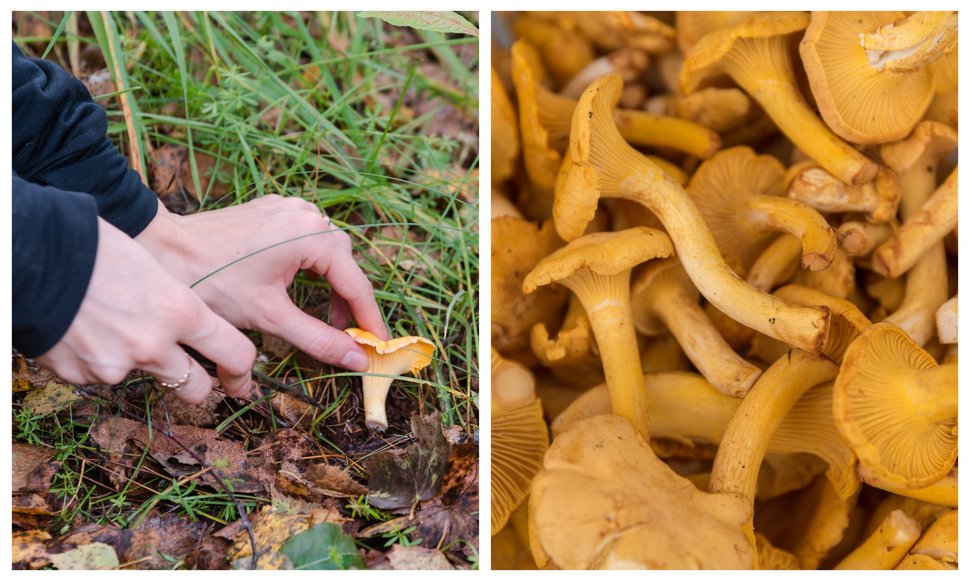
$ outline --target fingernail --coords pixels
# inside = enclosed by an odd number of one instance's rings
[[[360,352],[352,350],[345,353],[338,365],[349,370],[361,372],[367,369],[369,362],[367,356]]]

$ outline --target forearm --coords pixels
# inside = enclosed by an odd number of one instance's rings
[[[37,356],[47,351],[64,335],[76,314],[85,295],[94,265],[98,241],[97,228],[97,205],[91,196],[38,185],[13,176],[13,344],[26,356]]]
[[[89,194],[96,200],[99,215],[132,237],[140,233],[155,216],[157,196],[141,182],[139,175],[130,168],[126,159],[115,148],[107,136],[107,116],[101,106],[95,103],[82,83],[52,62],[27,58],[14,44],[12,73],[13,83],[12,163],[14,171],[24,180],[64,190]]]

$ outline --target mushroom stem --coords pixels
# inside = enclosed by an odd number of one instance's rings
[[[937,311],[935,316],[936,326],[939,342],[942,344],[957,344],[958,340],[958,296],[955,296],[942,304]]]
[[[898,73],[903,73],[920,70],[934,60],[953,50],[957,33],[957,13],[948,11],[921,11],[906,17],[899,21],[882,26],[872,33],[860,35],[860,45],[866,49],[869,60],[876,70]]]
[[[390,387],[395,377],[372,374],[364,374],[362,378],[365,418],[365,424],[369,427],[381,430],[386,430],[388,426],[385,407],[386,398]]]
[[[900,192],[901,186],[895,172],[881,166],[873,181],[860,185],[848,185],[819,167],[811,167],[798,173],[789,188],[788,196],[822,212],[865,212],[870,221],[880,223],[891,220],[895,216],[900,200]]]
[[[893,237],[879,246],[873,253],[872,268],[879,274],[894,278],[909,270],[926,251],[957,226],[958,169],[954,169],[950,175],[917,212],[904,221]]]
[[[689,359],[716,389],[731,396],[740,397],[745,395],[761,374],[761,370],[756,367],[732,350],[714,326],[705,312],[689,293],[673,289],[656,293],[651,307],[653,314],[659,318],[675,337]]]
[[[740,494],[753,504],[755,495],[759,469],[773,434],[788,413],[803,394],[816,385],[834,379],[838,372],[838,366],[826,357],[798,350],[792,350],[769,367],[744,398],[724,434],[712,469],[709,492],[713,494],[726,493]]]
[[[894,232],[896,226],[891,222],[876,224],[858,221],[849,221],[841,224],[837,230],[837,239],[840,246],[845,253],[850,256],[865,256],[872,252],[877,246],[890,238]]]
[[[609,391],[613,413],[627,418],[645,438],[649,439],[649,419],[646,395],[629,298],[630,288],[630,269],[616,275],[591,277],[579,276],[559,281],[576,295],[586,310],[597,343],[605,346],[599,351]]]
[[[622,139],[613,122],[612,114],[621,85],[619,77],[611,76],[595,81],[585,92],[574,112],[569,155],[564,159],[563,178],[557,184],[554,214],[557,230],[566,240],[578,237],[594,215],[596,201],[602,197],[615,197],[633,200],[649,208],[663,224],[688,275],[702,295],[720,310],[740,323],[797,347],[816,352],[823,346],[828,327],[828,309],[796,306],[754,289],[735,274],[718,251],[716,243],[699,210],[685,190],[656,165],[640,154]]]
[[[886,485],[880,485],[879,488],[894,494],[919,500],[927,503],[954,508],[958,508],[958,479],[955,468],[952,472],[939,481],[926,487],[914,489],[907,489]]]
[[[789,50],[790,40],[786,35],[750,41],[751,49],[728,61],[726,70],[747,93],[758,102],[782,132],[800,149],[830,173],[847,183],[857,185],[867,183],[875,177],[878,167],[876,163],[857,151],[833,133],[812,110],[799,91]]]
[[[774,288],[790,279],[798,271],[798,259],[802,252],[802,242],[794,236],[787,234],[783,234],[774,240],[753,263],[747,275],[747,282],[755,288],[764,292],[769,292]]]
[[[901,510],[893,510],[884,520],[877,530],[872,534],[858,547],[834,567],[838,570],[886,570],[893,569],[902,559],[920,536],[920,524]]]
[[[753,196],[747,204],[746,218],[754,224],[770,229],[786,232],[800,239],[802,244],[802,267],[815,271],[824,270],[832,263],[837,247],[835,231],[817,211],[800,202],[783,197],[760,195]]]
[[[671,116],[656,115],[642,111],[617,109],[613,115],[621,136],[635,146],[668,147],[691,154],[702,159],[707,159],[720,149],[721,141],[717,133],[695,122]]]

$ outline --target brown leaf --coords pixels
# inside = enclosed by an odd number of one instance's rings
[[[315,415],[316,408],[302,399],[279,390],[272,400],[272,406],[287,422],[292,427],[302,426],[304,427],[309,426]]]
[[[302,475],[296,465],[286,462],[281,465],[278,473],[276,482],[279,490],[286,494],[314,501],[322,501],[327,497],[345,498],[363,495],[367,493],[367,488],[352,479],[350,475],[337,467],[323,464],[312,464]]]
[[[12,537],[12,562],[16,570],[25,568],[36,569],[49,565],[50,561],[47,552],[47,541],[51,539],[50,534],[42,530],[28,530],[14,533]]]
[[[30,410],[35,415],[46,416],[68,408],[74,403],[82,400],[82,396],[75,394],[73,386],[57,380],[51,380],[39,389],[34,389],[25,396],[22,402],[23,407]]]
[[[270,506],[264,506],[260,511],[250,518],[252,531],[259,554],[260,566],[265,554],[277,554],[281,545],[292,536],[307,529],[311,526],[323,522],[318,519],[334,518],[333,523],[340,523],[339,515],[326,512],[306,514],[281,514],[277,512]],[[228,556],[233,562],[234,567],[238,565],[245,569],[249,568],[249,561],[252,555],[252,546],[248,535],[240,525],[233,539],[233,544],[228,552]],[[235,563],[241,561],[239,565]]]
[[[391,569],[398,570],[454,570],[454,566],[452,566],[443,553],[437,550],[414,546],[407,547],[396,543],[387,554],[388,562]]]
[[[60,462],[54,462],[48,461],[56,454],[53,449],[31,445],[15,443],[12,447],[13,486],[12,492],[45,492],[49,490],[52,478],[60,466]]]
[[[95,98],[114,93],[117,91],[110,72],[107,68],[103,68],[84,76],[80,79],[95,100],[104,107],[108,106],[112,99],[105,98],[101,99]]]
[[[166,144],[152,150],[152,164],[151,187],[160,196],[184,191],[198,201],[202,194],[208,193],[209,199],[218,199],[229,192],[228,182],[230,169],[225,162],[220,164],[218,176],[214,175],[216,168],[216,158],[201,151],[195,150],[195,161],[199,179],[200,192],[196,192],[192,174],[191,164],[188,159],[188,149],[178,145]],[[210,183],[215,176],[217,181],[210,187]]]
[[[195,549],[188,553],[186,557],[185,564],[187,568],[195,570],[208,570],[223,569],[225,566],[227,551],[231,545],[231,541],[212,535],[203,537]]]
[[[131,456],[134,452],[134,447],[129,443],[130,435],[143,426],[139,423],[128,419],[117,417],[108,417],[99,421],[91,431],[91,437],[106,456],[107,462],[106,470],[110,481],[118,491],[126,485],[129,470],[133,465]]]
[[[440,415],[436,412],[429,415],[412,417],[412,428],[418,441],[406,449],[380,453],[366,460],[364,466],[368,476],[369,503],[383,509],[409,508],[417,502],[432,498],[441,482],[441,477],[445,472],[450,451],[450,447],[442,432]]]
[[[198,404],[187,403],[178,398],[174,391],[167,389],[163,391],[161,400],[163,404],[153,405],[152,410],[153,419],[156,424],[163,425],[169,423],[201,427],[214,427],[220,419],[217,411],[225,396],[214,388],[203,402]],[[219,386],[219,380],[212,378],[213,387]]]

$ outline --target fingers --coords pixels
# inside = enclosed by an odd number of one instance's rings
[[[336,294],[346,302],[359,327],[371,332],[383,340],[389,340],[389,335],[376,302],[372,285],[352,256],[349,239],[343,232],[333,234],[336,243],[326,244],[314,244],[313,249],[329,252],[326,256],[317,256],[316,264],[326,264],[325,271],[316,271],[326,277]]]
[[[217,365],[217,375],[226,393],[235,397],[241,397],[249,394],[252,381],[251,371],[256,357],[256,348],[248,338],[222,318],[210,311],[199,299],[197,305],[195,316],[191,317],[192,325],[180,339],[181,343],[191,347]]]
[[[284,294],[273,300],[267,299],[266,308],[273,311],[272,319],[265,331],[291,343],[296,347],[319,361],[339,366],[354,371],[361,372],[367,370],[368,362],[366,354],[347,334],[330,326],[318,319],[301,311]]]
[[[345,329],[349,326],[350,320],[350,311],[347,302],[340,296],[333,292],[330,301],[330,308],[329,319],[331,326],[340,329]]]
[[[142,369],[156,377],[161,387],[174,389],[176,396],[183,401],[193,404],[198,404],[205,401],[211,391],[211,378],[202,366],[177,345],[173,345],[163,355],[159,357],[158,368],[146,368]]]

